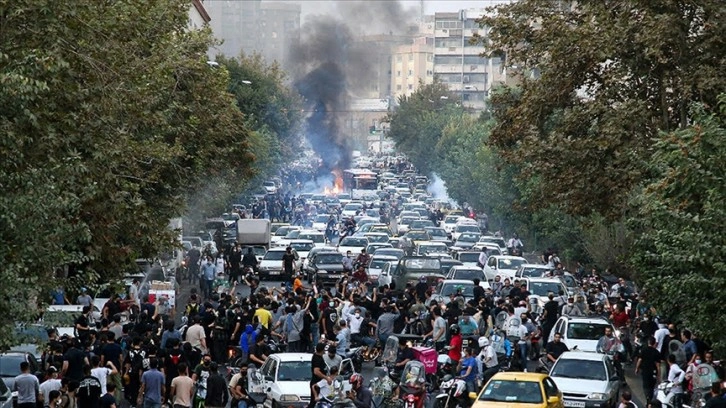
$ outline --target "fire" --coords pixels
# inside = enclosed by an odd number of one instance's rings
[[[334,176],[334,181],[332,187],[324,187],[324,194],[329,196],[332,195],[337,195],[343,191],[343,184],[342,171],[337,169],[336,169],[331,172]]]

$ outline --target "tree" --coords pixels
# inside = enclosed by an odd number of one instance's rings
[[[462,117],[463,111],[454,101],[455,96],[449,91],[445,84],[436,81],[432,84],[421,85],[417,91],[410,96],[402,96],[399,100],[399,107],[385,119],[390,123],[389,137],[394,140],[398,149],[406,153],[411,161],[422,173],[427,174],[436,168],[436,159],[432,154],[442,136],[443,130],[452,116]]]
[[[490,139],[508,162],[520,164],[518,178],[527,179],[538,177],[537,204],[558,203],[568,214],[585,215],[595,212],[617,220],[627,211],[628,196],[648,175],[644,164],[650,154],[649,147],[659,133],[687,126],[690,119],[687,108],[692,102],[700,102],[707,106],[715,106],[717,94],[726,90],[726,78],[723,74],[726,27],[725,9],[721,0],[669,1],[630,0],[615,2],[554,2],[547,0],[524,0],[497,7],[497,13],[483,17],[479,24],[488,29],[490,41],[480,38],[494,53],[506,55],[506,65],[532,75],[521,75],[519,89],[493,96],[497,124]]]
[[[212,43],[211,30],[187,31],[188,2],[184,0],[134,0],[122,2],[78,2],[70,0],[20,0],[0,5],[0,105],[0,132],[4,135],[0,144],[0,186],[5,190],[0,200],[0,278],[3,282],[0,295],[0,347],[10,344],[15,321],[33,321],[55,285],[85,284],[113,281],[138,257],[151,257],[172,245],[171,233],[166,227],[169,219],[183,213],[185,200],[205,185],[205,178],[223,177],[233,183],[242,183],[248,175],[253,157],[248,153],[249,131],[227,88],[229,78],[225,70],[212,70],[206,63],[206,51]],[[67,274],[55,274],[59,268],[70,273],[71,280],[56,280]]]
[[[632,254],[632,262],[650,302],[654,303],[661,314],[683,322],[711,341],[722,352],[726,352],[726,340],[721,331],[726,323],[726,319],[722,313],[726,283],[726,229],[723,222],[726,216],[726,168],[723,164],[726,159],[726,95],[721,93],[719,110],[710,112],[702,105],[696,105],[689,116],[694,118],[694,123],[689,127],[665,134],[654,143],[652,155],[647,165],[654,177],[638,192],[632,205],[637,209],[629,221],[637,236]]]

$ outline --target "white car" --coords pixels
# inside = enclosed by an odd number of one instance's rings
[[[259,265],[260,276],[263,280],[272,277],[277,277],[282,275],[282,258],[286,251],[286,247],[276,247],[268,250]],[[294,265],[294,269],[299,269],[302,261],[297,261]]]
[[[542,264],[522,264],[517,270],[515,274],[515,278],[524,278],[533,277],[531,278],[539,277],[543,277],[549,275],[553,269],[552,268]]]
[[[481,232],[480,228],[476,223],[466,222],[461,222],[460,220],[454,228],[452,234],[452,239],[454,242],[458,241],[459,237],[462,233],[475,233],[480,234]]]
[[[464,265],[456,265],[451,267],[449,271],[446,275],[447,280],[451,279],[456,280],[468,280],[473,282],[475,278],[480,280],[479,286],[483,287],[485,289],[491,288],[489,284],[486,280],[483,272],[481,268],[476,267],[472,267]]]
[[[382,267],[380,273],[378,277],[378,281],[379,287],[385,285],[390,286],[393,280],[393,278],[396,273],[398,268],[399,263],[398,259],[393,261],[385,262]]]
[[[567,288],[561,280],[555,277],[550,278],[546,277],[541,278],[520,278],[520,282],[525,281],[527,284],[527,289],[531,294],[529,297],[529,301],[531,306],[532,312],[539,314],[543,312],[545,303],[549,302],[548,294],[552,293],[557,297],[560,290],[567,294]],[[534,302],[536,299],[537,303]]]
[[[57,331],[59,336],[66,335],[76,338],[75,331],[75,319],[82,313],[83,305],[50,305],[43,315],[41,323],[48,327],[54,327]],[[88,318],[90,326],[94,326],[96,322],[101,322],[101,311],[94,305],[92,305],[90,314]]]
[[[347,217],[351,217],[355,216],[357,212],[363,208],[363,204],[359,202],[350,202],[344,206],[342,212],[342,216]]]
[[[276,194],[277,192],[277,186],[274,181],[265,181],[264,183],[263,181],[263,186],[267,194]]]
[[[498,275],[502,276],[502,281],[507,278],[513,279],[519,266],[528,263],[526,259],[522,257],[503,255],[498,256],[490,256],[487,260],[484,271],[488,280],[492,281]]]
[[[311,364],[313,355],[309,353],[286,353],[271,354],[259,370],[252,369],[248,371],[248,393],[261,394],[266,394],[267,398],[264,403],[265,408],[277,408],[281,407],[304,408],[309,404],[311,396],[310,383]],[[347,380],[343,381],[355,373],[351,360],[346,358],[341,364],[338,377],[343,383],[343,391],[349,391],[351,386]]]
[[[280,241],[284,240],[288,234],[292,231],[298,231],[302,229],[300,226],[286,225],[288,226],[283,226],[279,227],[271,237],[271,246],[277,246],[281,245]]]
[[[561,316],[557,321],[550,333],[548,341],[553,341],[555,333],[561,333],[561,341],[565,343],[569,350],[573,350],[576,346],[578,351],[593,352],[597,352],[597,344],[599,340],[604,334],[606,327],[610,327],[616,337],[620,334],[608,320],[603,317],[591,317],[585,316],[581,317],[569,316]]]
[[[314,244],[312,240],[306,239],[296,239],[291,241],[289,246],[297,253],[301,261],[307,258],[310,250],[314,248]]]
[[[382,255],[374,254],[371,258],[367,270],[368,277],[371,282],[378,282],[379,277],[382,270],[384,266],[387,262],[397,262],[398,260],[395,256],[389,255]]]
[[[319,214],[314,217],[312,224],[312,229],[318,231],[324,232],[327,228],[328,222],[330,218],[330,214]]]
[[[453,215],[448,215],[444,220],[442,224],[443,228],[445,229],[446,233],[450,235],[452,234],[458,220],[459,216]]]
[[[484,244],[488,244],[497,245],[499,248],[502,254],[506,253],[507,249],[505,240],[501,237],[492,236],[488,235],[489,236],[481,236],[479,239],[479,243]]]
[[[301,230],[299,236],[298,234],[298,239],[308,240],[312,241],[315,247],[322,247],[326,245],[326,240],[325,235],[323,232],[312,230]]]
[[[290,242],[295,239],[299,239],[302,231],[301,229],[298,229],[294,230],[289,230],[289,232],[282,238],[277,240],[275,245],[279,247],[284,247],[289,246]]]
[[[342,239],[338,245],[338,251],[344,255],[346,255],[347,251],[350,251],[352,255],[356,256],[361,253],[361,250],[365,248],[369,243],[368,239],[364,237],[353,236],[349,236]]]
[[[472,268],[483,269],[478,266],[478,262],[481,252],[469,251],[464,250],[457,253],[453,258],[456,259],[463,263],[463,265]]]

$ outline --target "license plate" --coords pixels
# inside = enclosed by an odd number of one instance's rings
[[[279,275],[282,273],[279,271],[269,271],[268,274],[273,275]]]
[[[579,408],[585,408],[586,404],[584,401],[580,401],[564,400],[563,403],[564,407]]]

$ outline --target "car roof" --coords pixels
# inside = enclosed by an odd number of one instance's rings
[[[523,277],[517,279],[524,280],[525,280],[531,283],[535,283],[540,282],[546,283],[553,282],[562,283],[562,281],[556,277]]]
[[[275,247],[268,249],[267,253],[268,252],[282,252],[286,251],[286,247]]]
[[[525,268],[542,269],[550,270],[554,268],[548,266],[544,264],[532,264],[526,263],[528,264],[524,264],[520,265],[521,268]]]
[[[499,372],[492,377],[490,381],[498,380],[515,381],[521,381],[540,382],[549,376],[543,373],[516,372]]]
[[[473,270],[478,271],[483,273],[483,270],[477,267],[475,267],[467,265],[455,265],[451,267],[452,272],[454,270]]]
[[[489,257],[491,258],[500,259],[526,259],[524,258],[519,256],[503,255],[493,255]]]
[[[442,281],[442,283],[446,284],[463,285],[465,284],[470,285],[474,285],[473,281],[472,280],[454,279],[447,279]]]
[[[296,243],[299,244],[312,244],[313,242],[312,240],[306,239],[291,239],[290,242],[290,244]]]
[[[606,324],[612,326],[609,320],[604,317],[584,316],[569,316],[565,315],[560,317],[565,319],[571,322],[590,323],[595,324]]]
[[[606,354],[589,352],[581,351],[570,351],[561,354],[560,359],[571,360],[577,360],[598,361],[602,361],[607,358],[610,358]]]
[[[273,358],[281,362],[288,362],[301,361],[308,362],[312,361],[313,354],[309,353],[291,353],[287,352],[285,353],[279,353],[270,355],[269,357]]]
[[[392,255],[381,255],[373,254],[372,257],[372,259],[379,260],[397,260],[398,258]]]

